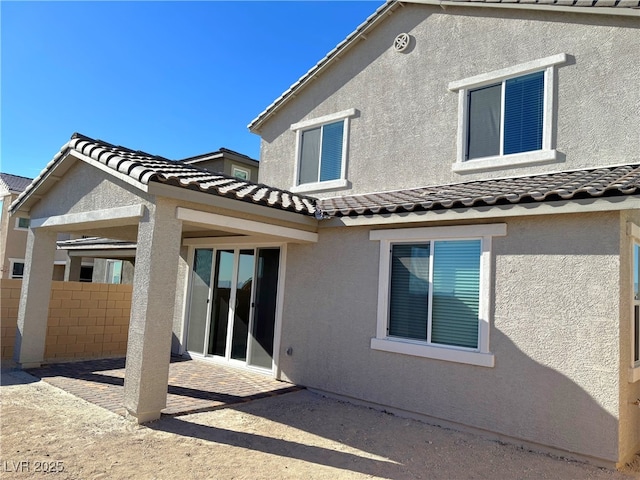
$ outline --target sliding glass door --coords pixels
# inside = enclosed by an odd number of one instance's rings
[[[276,304],[280,257],[280,248],[230,249],[195,248],[191,280],[191,289],[186,346],[188,351],[260,368],[272,369],[276,312]]]

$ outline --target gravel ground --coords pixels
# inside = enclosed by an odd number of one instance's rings
[[[627,480],[640,477],[640,459],[623,473],[524,450],[470,434],[436,427],[302,391],[209,412],[159,420],[145,426],[138,426],[121,417],[49,385],[23,372],[4,372],[0,390],[1,478],[42,478],[44,469],[48,479],[165,479],[182,478],[205,479],[345,479],[376,478],[403,479],[604,479]]]

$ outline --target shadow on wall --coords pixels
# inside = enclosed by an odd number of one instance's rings
[[[618,419],[601,405],[607,404],[614,408],[618,405],[617,386],[619,371],[610,371],[606,365],[590,365],[582,359],[572,358],[568,347],[565,358],[557,358],[558,348],[550,350],[549,363],[536,361],[526,354],[503,332],[495,328],[491,332],[492,348],[496,356],[496,372],[488,372],[494,378],[486,380],[494,387],[486,391],[490,394],[486,399],[480,399],[480,405],[491,406],[492,412],[501,412],[493,426],[488,424],[481,427],[513,437],[562,449],[568,451],[613,461],[617,461]],[[571,371],[589,382],[588,388],[601,398],[596,398],[571,378],[551,367],[551,363],[560,364],[565,371]],[[575,344],[578,340],[574,338],[568,341]],[[529,342],[538,340],[530,338]]]

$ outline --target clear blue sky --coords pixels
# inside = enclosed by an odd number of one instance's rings
[[[1,61],[1,126],[0,171],[35,178],[75,131],[105,141],[173,159],[178,159],[213,151],[224,147],[259,158],[259,137],[248,131],[247,124],[252,120],[350,33],[384,2],[380,1],[281,2],[135,2],[113,1],[91,2],[62,2],[0,1]]]

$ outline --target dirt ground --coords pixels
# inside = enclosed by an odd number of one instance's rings
[[[402,479],[620,479],[640,478],[640,459],[635,462],[634,471],[617,472],[525,450],[469,434],[431,426],[303,391],[255,401],[210,412],[160,420],[144,426],[135,425],[126,419],[71,395],[22,372],[3,374],[0,392],[1,478],[98,479],[296,479],[379,478]]]

